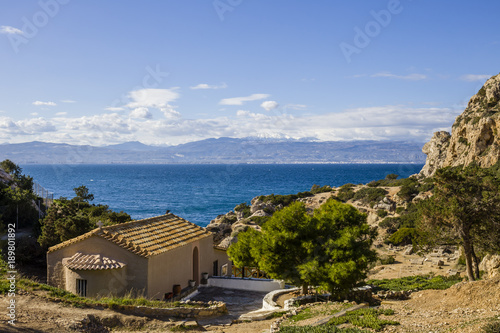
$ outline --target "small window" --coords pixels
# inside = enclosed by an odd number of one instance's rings
[[[76,280],[76,285],[77,293],[79,296],[86,297],[87,291],[87,280],[79,279]]]

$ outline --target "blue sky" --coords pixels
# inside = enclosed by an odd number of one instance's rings
[[[213,0],[127,1],[61,0],[15,1],[0,0],[0,143],[38,141],[101,145],[135,141],[158,145],[176,144],[214,137],[232,137],[315,138],[320,140],[406,140],[425,142],[436,130],[450,130],[454,120],[487,78],[500,72],[499,2],[490,1],[427,1],[421,0],[355,1]]]

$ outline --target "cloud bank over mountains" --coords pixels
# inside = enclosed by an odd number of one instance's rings
[[[59,112],[52,117],[43,117],[38,115],[28,119],[17,120],[0,113],[0,141],[12,143],[35,141],[76,144],[104,145],[132,141],[140,141],[147,144],[160,145],[173,145],[210,138],[227,137],[241,138],[254,136],[270,138],[291,138],[296,139],[313,137],[323,141],[352,140],[399,140],[423,142],[429,139],[436,130],[447,130],[461,110],[448,108],[415,108],[402,105],[360,108],[322,114],[292,114],[273,101],[261,103],[263,113],[241,109],[234,111],[233,116],[208,116],[196,119],[185,118],[171,105],[180,95],[174,90],[166,91],[146,91],[130,93],[131,102],[122,108],[103,113],[78,117],[73,117],[64,112]]]

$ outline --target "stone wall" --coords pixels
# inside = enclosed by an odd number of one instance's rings
[[[141,306],[123,306],[121,310],[123,310],[128,313],[141,316],[163,316],[167,317],[190,318],[208,317],[221,315],[227,313],[226,303],[213,301],[208,303],[208,307],[202,305],[207,305],[206,303],[200,302],[189,301],[184,303],[188,305],[193,305],[194,307],[161,308],[153,308]]]

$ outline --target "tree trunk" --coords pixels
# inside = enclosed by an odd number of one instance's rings
[[[475,253],[474,248],[474,247],[471,243],[471,253],[473,261],[474,267],[474,271],[475,279],[479,279],[480,278],[479,267],[479,262],[478,258]]]
[[[307,284],[303,284],[302,287],[302,294],[305,295],[308,293],[308,286]]]
[[[466,262],[466,268],[467,274],[469,281],[473,281],[475,280],[472,267],[472,248],[469,237],[462,237],[463,239],[463,244],[464,254]]]

